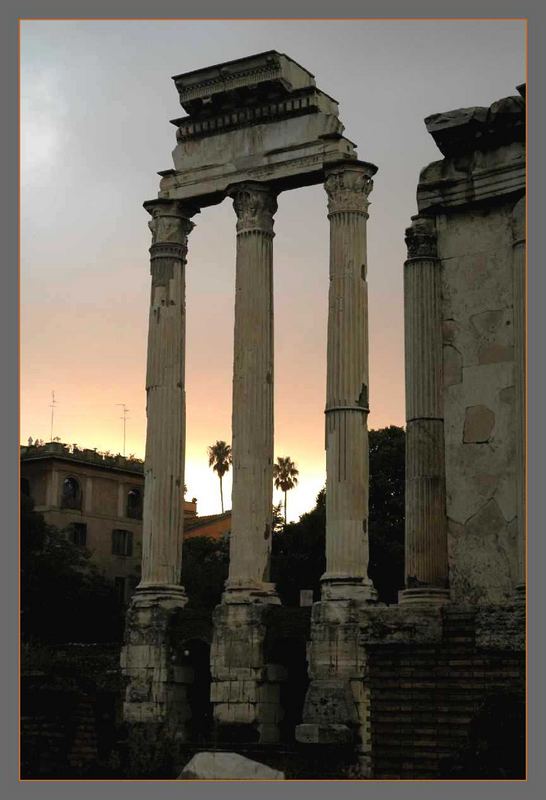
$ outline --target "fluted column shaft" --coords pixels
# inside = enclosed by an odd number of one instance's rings
[[[362,162],[352,162],[327,168],[325,181],[330,224],[330,276],[328,322],[326,428],[326,571],[322,578],[322,599],[349,598],[374,599],[375,591],[367,574],[369,557],[368,534],[368,506],[369,484],[367,416],[369,412],[367,259],[366,252],[366,224],[368,216],[368,197],[373,185],[371,177],[376,171],[375,166]]]
[[[148,337],[146,388],[147,394],[147,422],[143,519],[142,575],[139,591],[161,587],[177,593],[183,591],[180,585],[183,521],[185,434],[185,270],[188,235],[193,227],[190,217],[198,211],[176,201],[156,200],[144,204],[153,218],[149,224],[153,236],[150,250],[152,279]]]
[[[229,188],[237,216],[237,238],[232,429],[233,479],[229,577],[227,582],[225,599],[275,599],[274,586],[268,581],[271,544],[273,473],[273,219],[277,206],[275,193],[265,184],[247,182]]]
[[[525,459],[526,433],[525,413],[526,409],[526,337],[525,314],[526,281],[525,274],[525,197],[515,205],[512,218],[513,248],[513,303],[514,325],[515,383],[516,488],[517,518],[518,568],[517,591],[521,597],[525,597],[526,573],[526,504],[525,500],[526,478],[526,463]]]
[[[449,598],[448,584],[447,531],[445,475],[443,392],[442,304],[440,261],[437,257],[436,234],[433,219],[417,218],[406,232],[408,255],[404,271],[406,386],[406,488],[405,557],[406,590],[401,593],[400,602],[443,602]]]

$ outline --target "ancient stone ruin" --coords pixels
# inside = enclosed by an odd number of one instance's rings
[[[150,220],[152,285],[147,362],[147,419],[142,579],[128,613],[122,663],[126,684],[124,711],[136,776],[145,759],[159,765],[192,740],[192,692],[199,674],[180,654],[196,633],[180,581],[185,429],[185,270],[193,268],[187,242],[199,209],[232,198],[237,236],[232,428],[233,482],[229,577],[209,633],[209,674],[214,743],[274,745],[282,741],[282,688],[288,674],[268,643],[284,612],[270,578],[273,442],[273,228],[279,192],[322,182],[327,192],[330,244],[326,419],[327,497],[326,565],[320,601],[313,606],[307,653],[308,683],[302,717],[294,732],[302,752],[341,753],[358,777],[435,777],[458,756],[484,700],[495,692],[521,700],[523,688],[524,608],[524,204],[525,184],[524,99],[512,96],[486,109],[468,109],[432,116],[425,122],[445,158],[422,171],[418,189],[418,213],[407,232],[408,256],[405,267],[407,437],[406,535],[406,587],[397,606],[380,605],[368,574],[368,321],[366,229],[375,165],[358,159],[354,144],[344,137],[336,101],[317,88],[313,75],[286,55],[271,51],[174,77],[185,116],[178,120],[173,169],[162,171],[158,197],[145,203]]]

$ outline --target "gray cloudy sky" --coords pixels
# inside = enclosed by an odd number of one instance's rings
[[[421,167],[441,157],[422,122],[428,114],[464,106],[485,105],[512,93],[525,78],[524,21],[179,21],[23,21],[21,52],[22,142],[22,437],[49,437],[50,392],[54,388],[59,402],[55,434],[69,442],[116,451],[122,446],[118,402],[129,405],[128,451],[143,455],[145,424],[144,374],[149,286],[147,215],[141,205],[158,192],[158,170],[170,168],[176,130],[168,121],[182,114],[171,75],[268,49],[283,51],[314,73],[319,87],[338,100],[346,136],[357,144],[359,157],[378,165],[369,217],[370,353],[371,428],[404,422],[402,266],[405,254],[403,232],[415,210],[415,189]],[[313,187],[281,195],[275,224],[276,404],[276,455],[290,455],[302,470],[300,488],[292,492],[292,517],[309,508],[324,480],[323,423],[325,377],[328,226],[323,188]],[[188,340],[187,370],[188,430],[187,482],[190,495],[198,495],[200,513],[213,513],[219,505],[217,482],[206,464],[206,446],[217,439],[230,439],[232,343],[235,237],[233,208],[226,202],[201,214],[191,235],[187,282]]]

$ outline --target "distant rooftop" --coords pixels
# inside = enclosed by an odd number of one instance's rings
[[[231,518],[231,509],[223,513],[201,516],[197,516],[193,519],[191,521],[185,520],[184,529],[187,532],[192,531],[198,528],[206,526],[214,522]]]
[[[59,458],[88,464],[109,469],[119,469],[143,474],[144,468],[144,461],[133,456],[125,457],[119,454],[114,455],[108,452],[100,452],[95,449],[81,448],[75,444],[70,445],[60,442],[53,441],[45,443],[39,442],[20,447],[20,458],[25,461],[40,460],[47,458]]]

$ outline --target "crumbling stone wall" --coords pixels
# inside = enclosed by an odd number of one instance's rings
[[[514,346],[511,218],[513,202],[495,208],[464,211],[438,219],[439,249],[442,256],[445,433],[448,530],[448,550],[450,561],[450,583],[454,598],[474,602],[499,602],[511,598],[517,581],[517,552],[514,402]]]
[[[521,452],[522,426],[523,361],[522,320],[524,299],[518,288],[518,244],[524,236],[525,152],[524,131],[525,104],[522,95],[500,99],[489,108],[464,109],[431,116],[425,122],[445,158],[426,167],[421,174],[417,195],[419,215],[433,220],[441,266],[443,374],[446,497],[448,526],[449,583],[452,601],[483,604],[509,602],[522,579],[520,557],[524,521],[523,504],[517,491],[524,481]]]
[[[54,646],[28,645],[23,646],[21,664],[21,778],[120,777],[123,757],[123,728],[121,716],[121,672],[119,666],[119,645],[86,645],[71,644]]]

